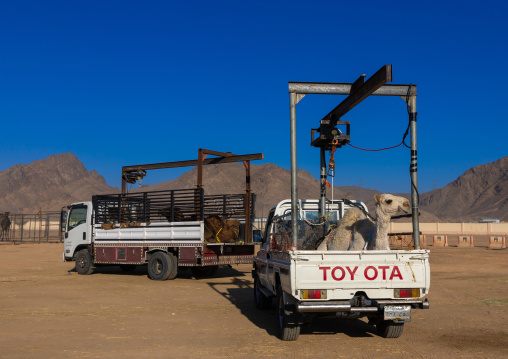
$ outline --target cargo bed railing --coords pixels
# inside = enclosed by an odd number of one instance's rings
[[[228,218],[234,218],[241,219],[246,217],[247,194],[204,195],[203,187],[193,189],[182,189],[121,194],[95,195],[92,200],[95,212],[94,223],[98,224],[111,223],[142,223],[167,221],[171,222],[194,221],[202,220],[211,215],[218,215]],[[254,214],[255,195],[251,193],[250,205],[251,209],[250,213]]]

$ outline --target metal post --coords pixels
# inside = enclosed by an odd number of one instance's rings
[[[49,242],[49,235],[50,223],[49,218],[49,214],[50,213],[46,214],[45,223],[45,232],[46,242]]]
[[[321,168],[320,175],[321,187],[320,208],[320,218],[324,217],[326,213],[326,207],[325,209],[326,203],[326,151],[324,147],[320,147],[320,160]]]
[[[414,245],[415,249],[421,249],[420,241],[419,220],[418,186],[417,171],[417,137],[416,120],[417,116],[416,105],[416,96],[410,96],[408,105],[410,109],[409,117],[410,123],[411,152],[411,163],[410,167],[411,187],[412,215],[413,235]]]
[[[199,149],[198,150],[198,154],[197,177],[197,187],[200,188],[203,186],[203,160],[204,160],[206,156],[203,152],[203,149],[201,148]]]
[[[246,191],[244,204],[245,208],[245,237],[244,239],[245,243],[252,243],[252,224],[251,219],[252,221],[251,212],[251,197],[250,174],[251,174],[250,167],[250,161],[242,161],[246,169]]]
[[[14,217],[13,228],[12,226],[13,230],[11,233],[11,237],[13,242],[15,242],[16,236],[16,228],[17,218],[17,214],[15,214]]]
[[[143,193],[143,222],[147,223],[150,220],[147,220],[147,192]]]
[[[29,220],[28,237],[28,241],[32,240],[31,239],[32,231],[32,218],[30,214]],[[33,242],[35,242],[35,231],[34,234]]]
[[[24,226],[24,215],[21,215],[21,221],[20,238],[20,242],[23,242],[23,238]]]
[[[291,169],[291,214],[292,244],[291,249],[296,248],[297,246],[297,234],[298,228],[297,224],[298,214],[298,201],[297,178],[297,166],[296,121],[296,111],[297,97],[296,93],[290,93],[290,147]]]
[[[42,226],[42,213],[40,209],[39,214],[39,243],[41,242]]]

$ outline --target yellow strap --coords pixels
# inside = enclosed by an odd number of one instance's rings
[[[217,239],[218,243],[222,243],[221,242],[218,236],[222,229],[223,228],[220,228],[216,235],[216,241]]]

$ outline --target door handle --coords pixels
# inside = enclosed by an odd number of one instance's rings
[[[83,240],[86,240],[86,232],[83,232]]]

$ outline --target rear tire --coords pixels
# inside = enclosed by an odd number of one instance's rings
[[[171,272],[168,278],[170,280],[171,280],[175,279],[178,273],[178,267],[177,263],[178,261],[174,254],[172,253],[168,253],[169,258],[170,257],[172,264]]]
[[[281,286],[279,285],[277,293],[277,308],[278,330],[278,335],[281,340],[286,341],[294,341],[298,339],[300,332],[300,324],[296,323],[288,323],[291,314],[288,314],[285,308],[284,299],[284,293]]]
[[[257,277],[257,274],[254,280],[254,300],[256,308],[261,310],[265,310],[270,308],[272,303],[272,298],[266,297],[259,289],[261,285],[258,275]]]
[[[77,254],[75,260],[75,268],[78,274],[83,275],[88,275],[92,273],[94,269],[93,262],[93,260],[88,250],[86,249],[81,249]]]
[[[150,257],[148,264],[148,271],[149,277],[153,280],[161,280],[159,281],[167,280],[172,273],[172,268],[173,270],[174,264],[173,257],[170,257],[167,253],[163,252],[154,252]]]
[[[377,324],[376,323],[377,330],[379,335],[385,338],[398,338],[402,335],[404,327],[404,323],[395,323],[392,321],[382,321]]]

